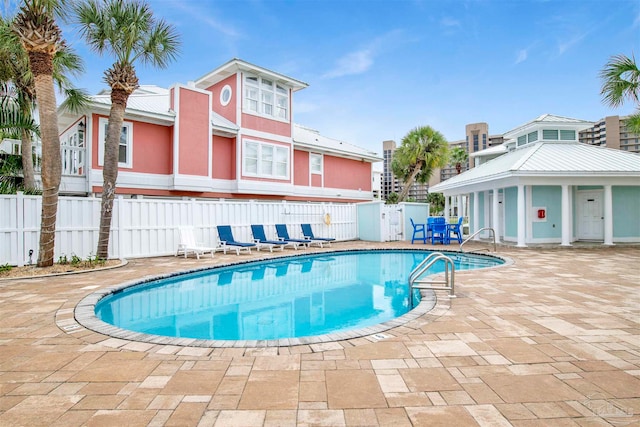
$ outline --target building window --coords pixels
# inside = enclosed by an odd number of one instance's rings
[[[133,123],[129,122],[123,122],[118,149],[118,167],[131,168],[133,162],[132,155],[133,151],[132,147],[133,143]],[[104,118],[99,118],[99,133],[98,138],[99,142],[98,159],[98,164],[102,166],[104,163],[104,143],[107,135],[108,119]]]
[[[557,140],[559,139],[558,134],[559,136],[558,130],[548,129],[543,129],[543,140]]]
[[[229,103],[231,99],[232,94],[232,90],[230,86],[229,85],[225,85],[222,89],[220,93],[220,102],[222,106],[227,106]]]
[[[474,134],[473,137],[473,151],[475,152],[479,151],[479,138],[478,134]]]
[[[560,130],[560,140],[576,140],[576,131],[574,130]]]
[[[487,135],[485,134],[483,134],[482,143],[483,150],[487,148]]]
[[[526,135],[522,135],[517,138],[517,146],[521,146],[525,144],[526,144]]]
[[[244,80],[245,85],[244,92],[244,101],[243,110],[272,118],[276,118],[280,120],[288,120],[289,116],[289,90],[284,86],[269,79],[260,77],[247,75]]]
[[[538,131],[534,131],[527,134],[527,142],[529,143],[534,142],[538,140]]]
[[[243,146],[243,174],[249,176],[282,179],[288,179],[289,173],[289,150],[287,147],[266,143],[245,140]]]
[[[314,153],[310,154],[310,172],[314,174],[322,174],[322,155],[320,154],[312,154]]]

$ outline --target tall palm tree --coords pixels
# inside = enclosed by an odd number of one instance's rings
[[[111,0],[104,2],[90,1],[78,4],[75,10],[82,35],[93,50],[100,54],[108,53],[115,58],[115,62],[105,73],[105,82],[111,87],[111,108],[104,147],[103,184],[99,238],[96,256],[100,258],[107,258],[109,238],[118,171],[118,154],[124,116],[128,98],[139,85],[134,65],[137,61],[163,69],[176,58],[180,42],[174,28],[163,20],[157,21],[147,4],[135,1],[123,0]]]
[[[450,152],[450,157],[451,161],[455,166],[458,175],[462,170],[462,165],[467,163],[468,158],[468,153],[464,148],[460,147],[454,147]]]
[[[404,180],[404,184],[403,189],[398,198],[400,203],[405,200],[411,187],[415,182],[424,183],[428,182],[434,170],[447,165],[448,159],[448,143],[442,134],[429,126],[422,126],[411,130],[403,139],[401,145],[394,153],[394,157],[392,163],[392,169],[396,177]]]
[[[18,35],[21,43],[28,55],[30,69],[33,74],[35,92],[38,102],[42,144],[42,163],[41,176],[43,185],[40,239],[37,266],[44,267],[53,265],[58,196],[61,174],[61,165],[60,142],[58,132],[57,109],[53,78],[53,57],[64,42],[61,32],[55,21],[54,14],[62,12],[63,0],[24,0],[13,22],[12,28]]]
[[[27,118],[32,116],[36,103],[34,78],[29,66],[29,59],[27,53],[21,44],[16,33],[11,30],[12,21],[7,18],[0,18],[0,82],[12,85],[16,93],[15,97],[22,115]],[[79,113],[89,102],[88,94],[83,90],[72,87],[70,77],[78,75],[84,69],[81,58],[67,46],[63,44],[56,51],[53,58],[53,79],[59,91],[65,95],[65,100],[61,106],[73,112]],[[24,179],[24,188],[31,191],[36,188],[32,149],[32,133],[23,128],[20,136],[22,152],[22,171]]]
[[[636,63],[633,54],[630,58],[622,54],[612,56],[600,73],[600,76],[602,81],[601,94],[605,103],[615,108],[620,106],[628,99],[636,104],[636,112],[627,119],[627,126],[630,131],[636,133],[640,133],[640,70]]]

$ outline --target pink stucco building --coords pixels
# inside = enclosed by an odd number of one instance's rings
[[[155,86],[141,86],[129,99],[122,131],[117,193],[125,195],[185,197],[236,198],[351,202],[372,200],[372,163],[382,160],[377,154],[339,140],[328,138],[316,131],[294,123],[295,104],[293,99],[296,92],[307,87],[306,83],[237,59],[233,59],[189,84],[175,84],[168,89]],[[63,178],[61,194],[88,194],[101,192],[104,142],[110,106],[110,94],[105,91],[93,97],[90,111],[80,116],[63,111],[59,112],[63,158]]]

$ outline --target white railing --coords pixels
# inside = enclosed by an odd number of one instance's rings
[[[129,258],[170,255],[175,253],[178,243],[178,227],[186,225],[194,226],[197,240],[206,245],[215,245],[217,241],[216,225],[227,224],[232,226],[235,239],[242,241],[252,241],[250,224],[264,224],[268,238],[276,239],[274,223],[287,223],[291,237],[302,237],[300,223],[310,223],[317,235],[332,237],[342,241],[357,239],[356,206],[352,204],[220,200],[172,199],[126,199],[118,196],[114,204],[109,251],[109,256],[113,258]],[[29,262],[29,253],[32,249],[31,261],[35,263],[37,259],[41,210],[41,196],[28,196],[21,193],[15,195],[0,195],[0,264],[23,265]],[[54,260],[65,254],[68,258],[74,254],[84,259],[96,252],[99,229],[101,199],[92,197],[59,197]]]
[[[61,148],[62,176],[85,176],[86,171],[85,162],[86,149],[82,147],[66,146],[62,145]],[[40,154],[34,164],[34,171],[39,175],[41,171]],[[40,153],[41,147],[38,145],[35,152]]]

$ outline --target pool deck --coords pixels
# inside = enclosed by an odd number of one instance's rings
[[[150,344],[108,337],[82,328],[73,320],[73,308],[85,295],[105,287],[158,274],[274,255],[281,253],[188,258],[166,257],[130,260],[128,265],[116,269],[55,277],[0,281],[0,426],[149,426],[434,426],[563,426],[640,425],[640,246],[595,247],[499,248],[497,254],[511,259],[514,263],[500,268],[456,273],[456,298],[451,300],[441,291],[434,311],[384,334],[342,341],[286,347],[214,348]],[[375,247],[412,247],[407,243],[346,242],[306,252]],[[487,247],[472,242],[468,249]]]

